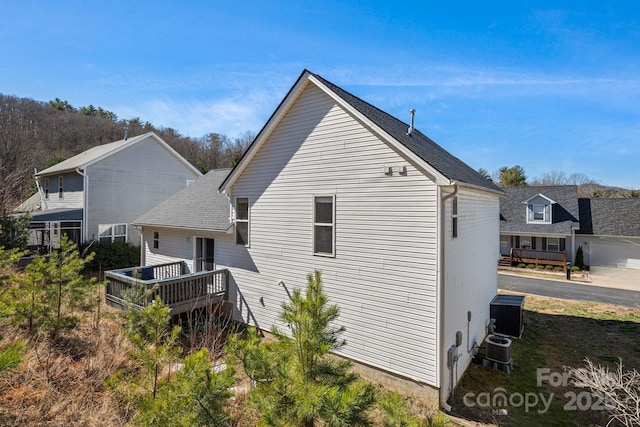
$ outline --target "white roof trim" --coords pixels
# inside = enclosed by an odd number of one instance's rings
[[[198,176],[202,176],[202,173],[185,159],[163,140],[153,132],[149,132],[144,134],[128,139],[126,143],[122,144],[107,152],[97,157],[91,159],[83,163],[76,164],[57,170],[55,165],[37,173],[37,176],[41,176],[66,172],[74,171],[78,169],[84,170],[88,167],[133,145],[150,137],[154,139],[182,163]],[[70,160],[77,156],[79,156],[89,150],[85,150],[85,151],[66,160]],[[122,140],[120,141],[115,141],[108,144],[112,144],[116,142],[125,142]],[[50,172],[48,172],[49,169],[54,169]]]
[[[535,198],[540,197],[546,200],[552,204],[556,204],[556,202],[548,197],[542,194],[543,193],[539,193],[535,195],[530,197],[522,202],[524,204],[528,204],[529,202],[530,201]]]

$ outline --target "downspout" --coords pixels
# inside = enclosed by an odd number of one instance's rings
[[[576,235],[576,231],[579,230],[579,227],[571,227],[571,248],[572,252],[570,256],[570,260],[573,266],[574,264],[575,266],[575,259],[576,251],[577,251],[575,239]]]
[[[439,258],[438,263],[439,272],[438,276],[439,280],[439,334],[440,338],[438,348],[438,352],[440,359],[440,387],[439,391],[440,405],[446,412],[450,412],[452,408],[446,401],[447,397],[446,393],[443,387],[443,379],[446,375],[446,358],[442,357],[442,348],[444,340],[444,329],[445,283],[444,246],[445,236],[444,232],[446,223],[444,203],[449,199],[457,195],[458,191],[458,186],[456,182],[452,182],[454,189],[452,193],[448,194],[441,198],[440,209],[440,222],[438,244],[438,254]],[[438,188],[438,195],[441,196],[441,185]],[[453,383],[449,386],[453,389]]]
[[[40,196],[40,209],[42,210],[46,210],[49,208],[48,207],[44,193],[39,183],[39,181],[37,169],[34,168],[34,178],[39,196]]]
[[[82,230],[82,238],[81,236],[82,244],[88,240],[87,234],[88,234],[87,212],[88,208],[88,204],[89,178],[87,174],[78,167],[74,170],[84,178],[83,183],[83,212],[82,219],[83,217]]]

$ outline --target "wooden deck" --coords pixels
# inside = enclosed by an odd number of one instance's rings
[[[525,249],[511,248],[509,257],[512,265],[518,263],[535,264],[537,268],[538,264],[546,265],[554,265],[566,268],[566,251],[544,251],[529,249]]]
[[[106,297],[107,304],[115,308],[124,309],[129,303],[124,299],[124,295],[127,291],[139,286],[146,291],[147,296],[133,305],[140,308],[148,306],[158,295],[171,310],[171,314],[175,315],[206,306],[224,300],[228,300],[228,270],[224,269],[212,271],[205,271],[194,273],[185,273],[186,269],[184,262],[177,262],[159,265],[107,271],[105,275],[107,280]]]

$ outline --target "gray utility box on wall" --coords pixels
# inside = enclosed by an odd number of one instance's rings
[[[524,327],[523,310],[524,312],[524,296],[512,295],[503,295],[497,294],[490,303],[490,318],[495,319],[495,333],[497,334],[520,338],[522,335]]]

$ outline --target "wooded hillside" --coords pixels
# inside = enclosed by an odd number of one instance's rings
[[[232,138],[213,132],[198,139],[182,136],[176,129],[157,127],[136,117],[128,119],[119,119],[115,113],[91,105],[77,108],[59,99],[46,102],[0,94],[0,175],[2,182],[0,189],[0,213],[9,212],[36,190],[32,178],[35,169],[40,170],[95,146],[123,139],[126,126],[130,137],[153,131],[178,152],[204,173],[211,169],[229,167],[237,160],[254,136],[250,131],[240,137]]]

